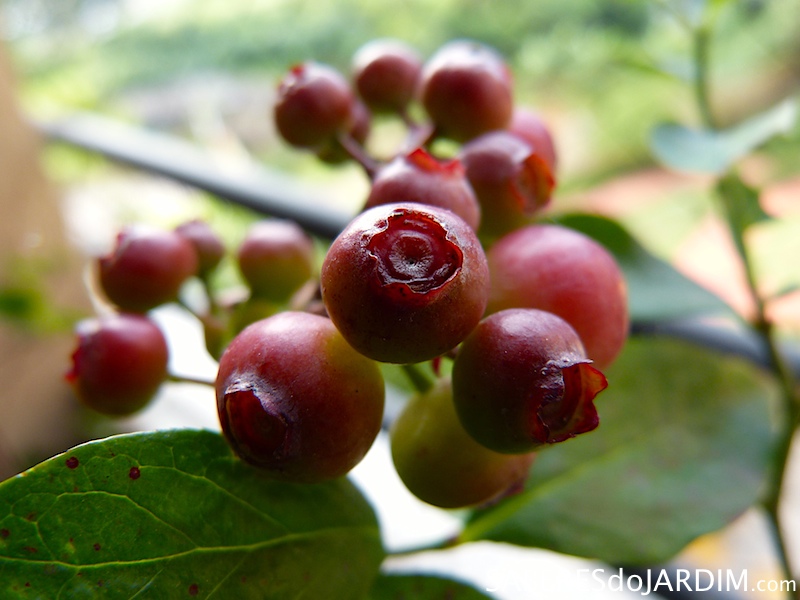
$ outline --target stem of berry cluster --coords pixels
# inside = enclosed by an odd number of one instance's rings
[[[427,374],[423,372],[418,364],[404,364],[400,366],[414,388],[419,394],[423,394],[430,390],[433,386],[434,382]]]
[[[789,598],[800,600],[800,592],[797,588],[796,572],[788,547],[780,509],[781,499],[794,436],[800,421],[800,396],[793,374],[779,348],[773,326],[766,312],[766,303],[759,289],[750,254],[741,228],[737,226],[733,198],[718,187],[724,215],[744,269],[749,292],[753,300],[756,312],[751,325],[760,337],[770,360],[770,368],[781,388],[782,405],[781,426],[769,475],[767,491],[762,503],[770,524],[779,562],[786,577],[793,581],[794,587],[789,590]],[[695,66],[694,94],[703,125],[710,130],[716,129],[716,123],[710,101],[709,64],[710,59],[711,19],[706,19],[693,28],[693,50]]]

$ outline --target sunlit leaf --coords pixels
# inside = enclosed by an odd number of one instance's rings
[[[381,575],[376,581],[370,595],[370,600],[491,600],[491,596],[487,595],[468,585],[445,577],[429,575],[397,574]]]
[[[787,132],[794,126],[797,116],[797,101],[789,99],[733,127],[723,130],[694,129],[678,124],[662,124],[655,127],[651,135],[650,145],[655,156],[666,166],[679,171],[714,174],[722,174],[739,160],[775,136]]]
[[[696,537],[723,527],[757,501],[770,463],[773,438],[768,404],[778,394],[772,380],[749,364],[674,340],[633,338],[616,364],[607,373],[610,387],[598,397],[599,429],[541,452],[523,492],[490,509],[475,512],[465,529],[462,540],[494,540],[605,560],[613,564],[653,563],[668,560]]]
[[[384,557],[375,515],[361,494],[345,479],[319,485],[294,485],[272,482],[234,457],[221,435],[207,431],[178,430],[118,436],[76,447],[0,484],[0,598],[52,599],[59,598],[194,598],[281,599],[295,597],[356,599],[365,597]]]
[[[680,273],[666,262],[652,255],[621,225],[607,218],[598,216],[574,214],[559,217],[557,222],[587,234],[602,244],[614,255],[625,275],[628,288],[630,313],[633,321],[650,321],[708,313],[731,314],[731,309],[723,300]]]

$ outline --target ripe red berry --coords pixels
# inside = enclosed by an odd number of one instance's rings
[[[198,257],[198,274],[205,276],[218,266],[225,254],[225,246],[219,237],[205,221],[197,219],[180,224],[175,231],[186,239],[193,245]]]
[[[83,320],[75,327],[79,342],[72,356],[72,366],[65,376],[80,401],[89,408],[108,415],[127,415],[142,409],[153,397],[167,376],[168,348],[164,336],[158,326],[145,316],[134,314],[116,314],[108,316]]]
[[[507,127],[512,114],[513,104],[511,74],[502,57],[493,49],[475,42],[459,40],[444,45],[424,64],[419,93],[422,104],[441,135],[463,142],[489,131]]]
[[[484,312],[488,293],[489,275],[483,250],[473,231],[465,221],[447,209],[409,203],[377,206],[364,212],[352,221],[331,245],[322,266],[321,285],[323,301],[332,320],[352,346],[367,356],[382,362],[413,363],[433,358],[455,347],[476,325]]]
[[[362,356],[350,347],[327,318],[302,312],[283,312],[250,325],[233,340],[221,357],[216,384],[217,407],[222,430],[235,453],[244,460],[263,469],[274,479],[298,482],[317,482],[343,476],[359,462],[370,448],[381,427],[385,389],[381,373],[376,363]]]
[[[503,237],[487,252],[492,282],[487,312],[491,313],[512,307],[541,309],[557,314],[571,325],[579,335],[589,357],[601,370],[611,364],[624,346],[629,330],[629,319],[626,288],[624,277],[613,256],[601,245],[582,233],[562,226],[539,224],[522,228]]]
[[[314,250],[313,241],[301,227],[292,221],[276,219],[260,221],[251,225],[238,249],[237,260],[240,271],[252,293],[256,297],[278,303],[285,302],[304,284],[311,278],[314,270]]]
[[[288,144],[303,148],[315,148],[323,145],[340,132],[346,130],[350,124],[354,96],[346,79],[336,70],[330,66],[312,62],[306,62],[293,67],[278,85],[278,95],[274,110],[275,123],[279,133]]]
[[[458,160],[439,161],[424,149],[420,148],[407,154],[398,156],[378,170],[372,182],[371,190],[364,208],[370,208],[379,205],[406,202],[415,202],[449,209],[466,221],[476,231],[480,223],[480,207],[473,191],[466,178],[464,169]]]
[[[390,437],[393,463],[403,483],[416,497],[430,504],[444,508],[460,508],[488,503],[524,483],[535,454],[508,455],[495,452],[476,442],[464,429],[458,419],[453,404],[450,380],[441,378],[428,392],[412,397],[393,424]]]
[[[539,114],[530,109],[519,107],[515,107],[511,120],[508,126],[508,130],[517,135],[529,143],[536,153],[546,161],[552,173],[556,174],[557,162],[557,154],[553,137],[547,125]]]
[[[467,177],[480,203],[482,218],[480,232],[482,239],[491,240],[529,222],[530,217],[549,203],[556,182],[548,164],[527,142],[507,131],[493,131],[467,142],[461,149],[459,156],[465,168]]]
[[[139,225],[125,228],[118,235],[115,247],[111,253],[98,259],[98,274],[100,286],[108,299],[123,311],[136,312],[145,312],[159,305],[175,300],[181,287],[186,280],[198,272],[198,256],[192,243],[175,231],[166,231]]]
[[[422,67],[422,60],[417,51],[402,41],[390,39],[378,39],[367,43],[356,51],[353,58],[353,79],[357,92],[370,109],[376,112],[390,112],[401,113],[405,111],[415,94]]]
[[[590,364],[577,333],[561,318],[548,312],[532,309],[508,309],[489,316],[482,321],[461,345],[453,366],[453,397],[457,413],[464,428],[474,439],[488,448],[501,453],[527,453],[547,444],[559,442],[596,428],[599,422],[593,400],[607,385],[604,375]]]

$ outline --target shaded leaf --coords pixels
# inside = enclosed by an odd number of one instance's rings
[[[632,338],[617,363],[608,370],[609,388],[598,397],[599,429],[541,452],[531,471],[531,477],[523,491],[492,508],[474,513],[462,534],[462,540],[492,540],[527,546],[540,547],[578,556],[595,557],[613,564],[655,563],[668,560],[696,537],[723,527],[757,501],[769,466],[773,441],[768,404],[778,394],[772,380],[746,362],[716,354],[675,340]]]
[[[591,215],[573,214],[559,217],[557,222],[587,234],[603,245],[614,255],[625,275],[628,288],[630,314],[633,321],[653,321],[707,313],[732,314],[730,307],[720,298],[680,273],[668,263],[652,255],[635,240],[625,228],[608,218]]]
[[[745,256],[746,249],[740,245],[746,230],[752,225],[769,220],[769,216],[763,211],[759,199],[759,194],[757,190],[747,185],[735,174],[728,174],[717,183],[716,191],[722,202],[723,208],[726,214],[726,220],[732,231],[734,241],[741,256]]]
[[[118,436],[81,445],[0,484],[0,597],[9,599],[102,598],[297,598],[303,593],[315,598],[365,598],[384,554],[374,513],[361,494],[345,479],[319,485],[290,485],[267,480],[263,475],[234,457],[221,435],[207,431],[179,430]]]
[[[370,600],[491,600],[491,596],[481,592],[469,585],[445,577],[429,575],[401,574],[386,574],[379,577],[375,582],[371,591]]]
[[[797,114],[797,104],[792,98],[733,127],[723,130],[692,129],[678,124],[662,124],[655,127],[651,134],[650,146],[655,156],[666,166],[679,171],[699,173],[721,174],[727,171],[740,159],[776,135],[788,132],[795,125]]]

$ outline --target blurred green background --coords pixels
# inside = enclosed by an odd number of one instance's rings
[[[647,131],[655,122],[667,118],[696,123],[691,92],[691,45],[674,12],[690,16],[703,10],[705,3],[697,0],[666,1],[608,0],[540,0],[536,2],[477,0],[158,0],[1,0],[0,22],[20,75],[24,103],[37,114],[50,115],[69,108],[97,110],[161,128],[190,130],[192,118],[179,112],[204,93],[209,97],[219,86],[227,87],[227,110],[232,121],[236,110],[254,98],[263,98],[262,111],[237,122],[242,138],[262,159],[286,166],[301,164],[307,159],[288,152],[263,132],[270,117],[266,94],[289,65],[312,57],[346,70],[355,48],[375,37],[399,37],[416,46],[425,57],[451,38],[468,37],[493,45],[507,57],[515,73],[517,101],[543,111],[554,129],[563,159],[562,189],[649,163]],[[713,47],[713,102],[723,122],[732,122],[772,104],[800,83],[799,0],[741,0],[728,2],[718,24]],[[774,144],[773,155],[780,156],[781,144]]]

